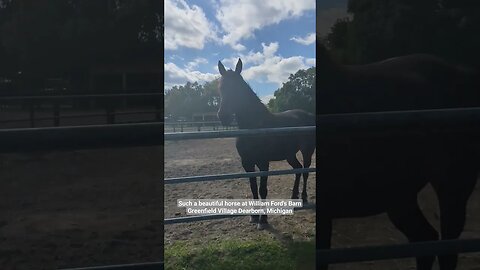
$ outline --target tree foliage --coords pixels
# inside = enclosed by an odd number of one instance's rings
[[[175,86],[166,92],[164,97],[165,111],[165,115],[175,118],[184,117],[191,120],[193,113],[201,113],[216,112],[218,109],[220,98],[217,91],[218,85],[218,80],[213,80],[215,81],[208,82],[202,85],[197,82],[192,83],[188,82],[182,86]]]
[[[314,113],[315,111],[315,68],[313,67],[306,70],[300,70],[295,73],[290,75],[288,81],[284,83],[282,87],[275,91],[274,98],[269,101],[268,106],[272,111],[277,112],[293,109],[302,109]]]
[[[197,82],[193,83],[189,82],[181,86],[175,86],[165,92],[164,100],[165,108],[165,115],[176,119],[183,117],[191,120],[194,113],[208,113],[218,111],[220,103],[220,97],[218,93],[218,79],[201,85]],[[289,76],[289,80],[280,88],[274,93],[274,98],[270,100],[268,106],[271,111],[277,112],[292,109],[303,109],[310,112],[315,112],[315,67],[305,70],[301,70]]]
[[[37,0],[33,1],[21,0],[1,0],[0,5],[0,55],[9,55],[8,62],[1,60],[0,65],[0,70],[8,71],[21,70],[25,72],[59,74],[91,65],[97,63],[113,63],[138,61],[138,59],[157,58],[160,62],[162,57],[159,43],[164,41],[160,34],[161,20],[160,1],[146,0]]]
[[[396,56],[412,53],[429,53],[438,55],[455,62],[478,66],[480,58],[480,35],[476,34],[480,32],[480,1],[464,0],[460,1],[444,0],[427,0],[423,1],[401,0],[395,1],[387,0],[383,1],[369,0],[349,0],[348,5],[348,12],[354,16],[338,20],[326,38],[333,53],[341,62],[354,64],[365,63]]]

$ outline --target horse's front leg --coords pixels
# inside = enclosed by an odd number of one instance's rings
[[[262,176],[260,179],[260,190],[259,188],[261,200],[262,199],[266,199],[268,191],[267,186],[267,182],[268,176]],[[260,218],[259,222],[257,225],[257,229],[261,230],[265,228],[268,224],[267,215],[261,215]],[[259,167],[260,171],[268,171],[269,169],[269,163],[270,162],[266,161],[264,162],[260,162],[256,165]]]
[[[251,177],[249,178],[250,184],[250,186],[253,197],[253,199],[257,199],[259,198],[258,194],[258,190],[256,177]],[[255,164],[252,162],[247,162],[243,160],[242,161],[242,165],[245,171],[248,172],[254,172],[255,170]],[[256,225],[259,221],[259,216],[257,215],[254,215],[250,216],[250,223],[255,223]]]

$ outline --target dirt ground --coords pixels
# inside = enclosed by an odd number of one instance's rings
[[[116,149],[106,149],[25,154],[0,154],[0,269],[24,269],[28,270],[65,268],[154,261],[163,260],[163,193],[162,176],[163,146]]]
[[[257,231],[253,225],[248,223],[248,217],[170,225],[165,225],[165,244],[169,245],[175,241],[192,241],[199,244],[220,239],[254,239],[260,235],[265,234],[280,240],[303,240],[315,238],[315,211],[309,210],[296,212],[293,216],[272,216],[268,218],[272,228],[264,231]],[[165,177],[170,177],[242,172],[239,158],[234,145],[234,139],[213,139],[209,140],[196,140],[177,142],[165,142]],[[332,242],[334,248],[389,244],[406,243],[406,238],[390,224],[385,214],[366,218],[335,220]],[[250,198],[251,194],[247,179],[183,184],[165,186],[165,218],[185,216],[185,210],[176,207],[176,199],[185,198]],[[400,259],[332,265],[330,269],[336,270],[345,269],[352,270],[415,269],[415,259]],[[480,237],[480,184],[478,184],[469,202],[466,228],[461,238]],[[268,179],[269,198],[290,198],[294,176],[273,176]],[[438,229],[439,222],[436,197],[429,185],[420,193],[419,200],[422,209],[431,223]],[[458,270],[480,270],[480,254],[476,253],[461,254]],[[315,174],[311,174],[308,185],[309,201],[315,202]],[[271,169],[289,169],[287,162],[275,162],[271,164]]]
[[[165,186],[165,199],[163,195],[162,172],[163,147],[140,147],[135,148],[90,150],[25,154],[0,154],[0,269],[49,269],[153,261],[162,260],[164,235],[166,245],[179,240],[185,240],[197,243],[219,239],[254,239],[260,235],[267,235],[280,240],[296,240],[313,239],[315,235],[315,214],[313,210],[297,211],[294,216],[270,216],[271,230],[258,231],[249,223],[247,217],[172,225],[166,225],[162,231],[163,211],[162,201],[165,205],[165,218],[183,215],[182,209],[177,209],[175,203],[177,198],[243,198],[251,196],[247,180],[235,180],[173,185]],[[214,139],[198,141],[167,142],[165,146],[165,177],[241,172],[240,162],[234,147],[234,139]],[[343,247],[404,243],[405,239],[388,221],[384,215],[366,218],[338,220],[334,223],[333,247]],[[414,259],[405,259],[334,265],[331,269],[371,270],[376,269],[414,269]],[[480,189],[478,185],[469,203],[466,229],[461,238],[480,237]],[[269,198],[289,198],[293,182],[293,176],[276,176],[269,178]],[[421,193],[420,202],[429,220],[438,228],[438,213],[435,197],[429,187]],[[458,269],[480,270],[480,256],[474,253],[461,255]],[[315,174],[309,180],[309,201],[315,202]],[[271,169],[289,168],[285,162],[274,162]]]

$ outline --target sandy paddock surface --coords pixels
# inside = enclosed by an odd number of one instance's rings
[[[178,142],[166,142],[165,149],[165,176],[169,177],[243,172],[234,144],[235,139],[213,139],[209,140],[194,140]],[[251,198],[251,193],[247,178],[237,180],[217,181],[171,185],[165,185],[165,217],[185,216],[185,208],[176,208],[176,199],[187,198],[201,199],[214,198],[239,199]],[[248,216],[229,219],[181,224],[165,225],[165,238],[166,244],[179,240],[205,241],[205,239],[245,238],[254,238],[259,233],[252,224],[248,223]],[[292,216],[269,216],[269,222],[275,230],[269,233],[296,239],[308,239],[315,236],[315,216],[313,210],[303,210],[297,212]],[[268,198],[290,199],[294,176],[288,176],[273,176],[268,178]],[[308,183],[308,191],[309,201],[314,202],[315,198],[315,174],[311,174]],[[270,170],[288,169],[292,168],[285,162],[272,162],[270,166]]]
[[[192,241],[199,244],[222,239],[254,239],[260,235],[267,235],[282,241],[314,239],[315,235],[315,212],[310,210],[296,212],[294,216],[272,216],[268,218],[272,228],[264,231],[257,231],[253,225],[248,223],[248,217],[170,225],[165,225],[165,244],[168,245],[176,241]],[[234,139],[213,139],[209,140],[195,140],[176,142],[165,142],[165,176],[170,177],[242,172],[239,158],[234,145]],[[332,242],[333,247],[345,247],[405,243],[406,239],[388,220],[385,214],[366,218],[335,220],[334,225],[334,230]],[[165,217],[185,216],[185,210],[176,207],[176,199],[185,198],[251,198],[248,180],[229,180],[223,181],[169,185],[165,186]],[[392,260],[331,265],[330,269],[369,270],[394,269],[415,269],[415,259],[402,259]],[[461,238],[480,237],[480,186],[478,183],[469,204],[466,228]],[[268,181],[268,198],[290,198],[294,176],[271,176]],[[424,212],[431,223],[438,229],[439,223],[436,196],[428,185],[421,193],[419,201]],[[460,255],[459,269],[480,270],[480,254],[471,253]],[[309,200],[314,203],[315,197],[315,174],[310,175],[308,189]],[[273,162],[270,167],[274,169],[290,169],[289,165],[285,162]]]
[[[259,232],[249,223],[247,217],[173,225],[168,225],[162,231],[163,206],[165,202],[165,218],[185,214],[175,206],[176,198],[243,198],[251,196],[247,179],[173,185],[165,187],[165,200],[161,183],[163,152],[163,147],[138,147],[140,148],[108,149],[22,154],[0,154],[0,269],[48,269],[152,261],[162,260],[164,233],[166,245],[178,240],[192,241],[199,243],[221,239],[254,239],[260,235],[267,235],[282,241],[314,239],[315,235],[315,214],[311,210],[299,211],[293,216],[270,216],[271,229]],[[165,173],[166,177],[242,172],[233,139],[214,139],[198,141],[167,142],[165,146]],[[389,222],[383,214],[369,218],[337,220],[334,225],[333,247],[341,247],[403,243],[406,239]],[[405,259],[335,265],[330,269],[414,269],[414,259]],[[466,228],[462,238],[480,237],[480,189],[477,185],[469,204]],[[293,176],[274,176],[269,179],[269,198],[289,198],[293,184]],[[438,228],[438,213],[435,197],[429,187],[421,193],[420,202],[430,221]],[[459,269],[480,270],[480,257],[477,253],[461,255]],[[309,180],[309,198],[313,203],[315,196],[315,174]],[[286,162],[276,162],[271,165],[272,169],[290,168]]]
[[[116,149],[106,149],[24,154],[0,154],[0,269],[48,269],[130,263],[163,260],[163,198],[162,171],[163,146]]]

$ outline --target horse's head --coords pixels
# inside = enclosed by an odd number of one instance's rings
[[[236,65],[235,70],[226,70],[223,64],[219,60],[218,65],[219,71],[222,76],[219,83],[219,92],[221,99],[219,110],[217,114],[219,118],[223,125],[227,125],[231,124],[234,115],[242,105],[242,87],[246,84],[241,75],[240,74],[242,70],[242,62],[240,58]]]

